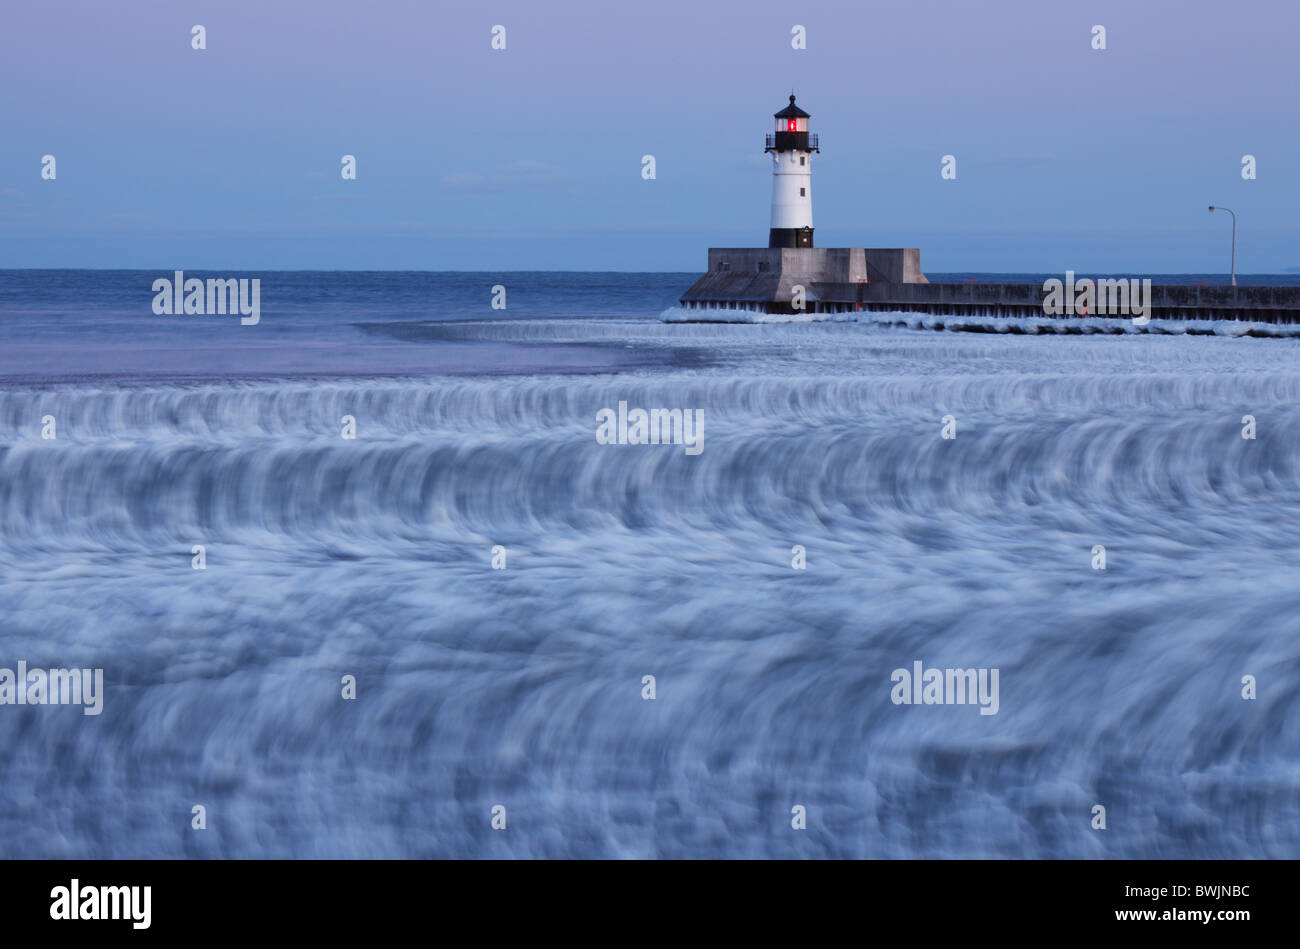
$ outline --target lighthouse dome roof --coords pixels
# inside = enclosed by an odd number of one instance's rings
[[[774,114],[774,118],[809,118],[810,114],[795,105],[795,95],[791,94],[789,98],[789,106]]]

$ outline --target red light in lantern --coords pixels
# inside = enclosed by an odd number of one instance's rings
[[[793,118],[788,120],[788,131],[792,132],[797,131],[797,121]]]

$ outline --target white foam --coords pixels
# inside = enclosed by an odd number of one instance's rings
[[[1085,319],[1074,317],[994,317],[960,314],[946,315],[904,311],[783,314],[773,314],[717,307],[688,309],[673,305],[659,314],[662,321],[671,323],[704,322],[753,324],[764,323],[851,322],[870,325],[893,326],[915,329],[1022,334],[1093,335],[1106,334],[1207,335],[1237,337],[1246,335],[1285,338],[1300,337],[1300,324],[1278,324],[1232,320],[1187,320],[1153,319],[1140,326],[1130,318],[1092,317]]]

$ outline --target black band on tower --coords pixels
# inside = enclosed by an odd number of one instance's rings
[[[803,228],[771,228],[769,232],[769,248],[799,248],[803,247],[810,248],[814,246],[813,239],[813,227]]]

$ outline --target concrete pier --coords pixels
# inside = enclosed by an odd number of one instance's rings
[[[710,248],[708,252],[708,272],[682,295],[681,304],[688,309],[714,307],[750,309],[770,313],[794,313],[795,287],[802,287],[805,312],[836,312],[817,308],[845,302],[856,302],[856,289],[844,290],[872,285],[926,285],[927,279],[919,268],[919,249],[809,248]]]
[[[726,309],[775,314],[832,314],[853,311],[923,313],[938,315],[1004,317],[1043,317],[1046,292],[1040,284],[930,283],[920,270],[919,249],[807,248],[709,248],[709,270],[682,295],[680,303],[684,310],[701,310],[700,321],[710,321],[707,310]],[[1300,287],[1152,285],[1148,317],[1152,319],[1193,320],[1232,320],[1266,323],[1300,324]],[[796,308],[796,287],[802,287],[803,308]],[[1089,316],[1107,315],[1094,309]]]

